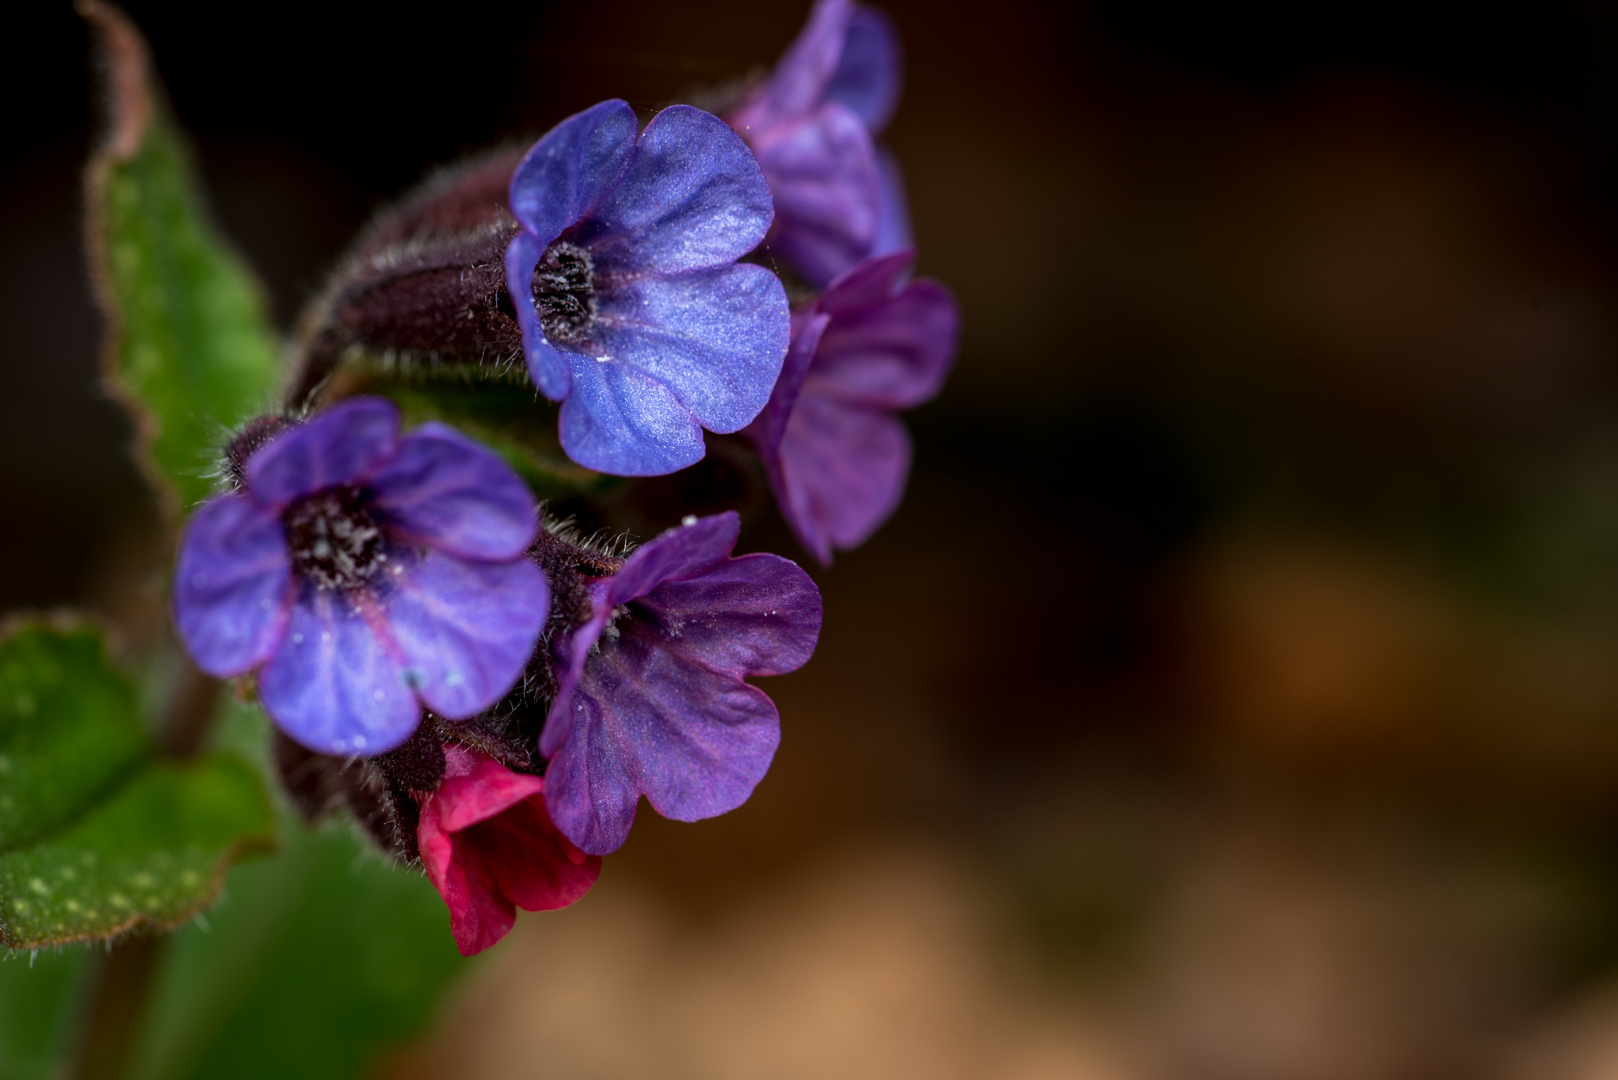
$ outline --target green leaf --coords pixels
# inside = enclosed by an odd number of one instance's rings
[[[271,810],[256,772],[234,755],[218,754],[188,763],[154,761],[73,826],[47,840],[0,855],[0,941],[15,948],[113,936],[143,922],[166,927],[178,925],[208,905],[219,890],[225,868],[241,850],[269,846]]]
[[[106,349],[107,377],[136,418],[140,462],[170,513],[208,496],[222,433],[270,405],[278,373],[278,348],[267,321],[261,292],[239,259],[227,248],[205,213],[188,152],[169,115],[164,96],[152,77],[145,43],[127,18],[105,4],[80,6],[97,32],[108,106],[103,143],[90,162],[87,177],[87,228],[92,276],[110,327]]]
[[[60,826],[137,766],[149,751],[147,736],[138,718],[136,689],[131,681],[107,661],[100,634],[91,628],[21,624],[0,643],[0,852],[19,846]]]
[[[210,928],[187,927],[177,935],[135,1075],[146,1080],[178,1080],[216,1076],[345,1080],[363,1074],[379,1052],[422,1030],[449,981],[466,963],[454,946],[445,905],[421,874],[394,867],[369,850],[345,824],[310,831],[294,825],[285,850],[273,858],[238,867],[230,875],[226,900],[209,915]]]
[[[376,378],[355,384],[365,392],[387,397],[400,407],[407,427],[431,420],[447,423],[498,452],[529,485],[539,500],[554,499],[572,495],[601,493],[621,483],[619,479],[584,468],[565,456],[558,439],[556,406],[541,398],[525,378],[521,385],[501,378],[413,378]]]
[[[223,900],[202,925],[188,925],[175,935],[133,1074],[138,1080],[180,1080],[218,1076],[344,1080],[362,1074],[379,1052],[422,1030],[451,979],[468,964],[454,946],[445,905],[420,872],[399,868],[375,853],[344,821],[309,830],[282,803],[284,846],[276,855],[232,869]],[[267,722],[260,708],[231,701],[216,731],[214,746],[239,748],[266,766]]]
[[[282,805],[284,845],[276,854],[231,868],[220,904],[177,930],[167,947],[129,1075],[136,1080],[281,1077],[342,1080],[363,1074],[381,1053],[424,1030],[450,981],[470,963],[454,948],[446,907],[420,873],[395,867],[372,851],[346,824],[334,823],[312,831],[295,822]],[[59,1075],[69,1045],[90,952],[73,947],[0,959],[0,1077],[44,1080]],[[259,708],[228,698],[212,739],[213,752],[236,752],[267,769],[267,723]]]
[[[210,1077],[345,1080],[364,1074],[380,1053],[423,1031],[452,979],[470,963],[455,950],[444,905],[421,875],[387,865],[341,824],[313,831],[294,825],[281,852],[231,870],[224,898],[203,923],[191,922],[172,937],[131,1073],[135,1080],[181,1080]],[[0,1078],[38,1080],[60,1076],[90,955],[83,947],[0,958]]]
[[[227,867],[240,852],[268,847],[273,835],[272,808],[256,771],[234,754],[219,752],[192,762],[157,760],[140,724],[135,690],[127,677],[111,664],[95,629],[35,623],[17,623],[0,643],[0,750],[5,760],[5,833],[0,845],[0,946],[18,949],[113,936],[143,923],[168,928],[184,922],[213,902]]]

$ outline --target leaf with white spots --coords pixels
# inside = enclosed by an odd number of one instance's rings
[[[257,773],[237,756],[223,752],[180,763],[157,758],[141,723],[135,686],[109,659],[98,632],[86,626],[16,623],[0,642],[0,937],[0,947],[25,948],[112,936],[143,924],[172,928],[213,903],[226,870],[239,853],[270,845],[273,834],[272,808]]]
[[[55,829],[82,811],[82,807],[138,767],[149,751],[148,739],[139,719],[135,685],[107,661],[100,635],[94,629],[21,624],[0,643],[0,852],[13,848]]]
[[[86,238],[96,295],[107,321],[106,362],[108,382],[135,421],[137,458],[168,513],[183,511],[212,493],[223,431],[266,409],[273,399],[279,371],[279,346],[268,322],[262,290],[210,221],[187,144],[171,118],[162,89],[152,72],[144,40],[129,19],[110,4],[84,3],[80,8],[92,25],[105,86],[102,137],[88,168]]]

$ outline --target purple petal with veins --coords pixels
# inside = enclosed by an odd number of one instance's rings
[[[555,126],[525,155],[514,172],[509,193],[511,211],[526,232],[536,237],[543,248],[572,226],[615,188],[628,166],[634,150],[638,122],[628,103],[614,98],[572,116]],[[517,293],[527,292],[526,279]]]
[[[559,421],[562,448],[579,465],[617,475],[661,475],[687,467],[705,454],[702,431],[732,432],[746,425],[767,402],[789,342],[790,315],[782,285],[763,267],[735,265],[767,235],[775,213],[770,191],[751,150],[721,119],[686,105],[662,110],[637,137],[627,104],[607,102],[565,121],[539,141],[519,165],[511,183],[512,210],[523,227],[506,251],[506,278],[520,324],[529,374],[542,394],[563,404]]]
[[[394,530],[446,553],[479,560],[510,560],[522,554],[532,541],[537,528],[533,497],[528,488],[496,454],[444,424],[429,421],[400,440],[396,455],[376,472],[370,482],[375,505]]]
[[[389,633],[403,659],[409,681],[425,705],[448,720],[469,718],[509,692],[524,668],[549,612],[549,588],[539,568],[525,559],[494,563],[466,561],[436,551],[416,560],[396,558],[389,568],[381,603]],[[499,605],[489,603],[492,596],[503,598]]]
[[[420,719],[420,708],[406,681],[404,665],[382,630],[379,614],[337,593],[305,587],[294,607],[281,647],[259,673],[259,699],[278,727],[307,748],[336,756],[380,754],[400,744],[414,731]]]
[[[365,397],[341,402],[303,424],[290,428],[256,452],[245,465],[247,485],[258,502],[280,508],[295,499],[332,486],[357,483],[395,454],[399,417],[398,409],[383,398]]]
[[[548,755],[546,799],[554,822],[581,850],[600,855],[620,847],[630,828],[642,794],[660,814],[680,820],[696,820],[729,811],[744,802],[767,770],[779,740],[779,717],[767,695],[744,681],[747,676],[784,673],[804,664],[820,632],[820,593],[801,569],[774,555],[730,556],[740,522],[732,512],[673,529],[635,551],[616,575],[591,587],[592,617],[558,645],[557,659],[566,672],[542,734],[541,752]]]
[[[690,106],[676,105],[657,114],[642,133],[622,179],[577,228],[572,240],[590,249],[599,275],[669,274],[728,267],[763,241],[774,215],[771,193],[746,144],[720,118]]]
[[[244,496],[228,494],[201,507],[188,523],[175,574],[174,605],[179,633],[201,670],[224,678],[241,674],[263,662],[277,646],[289,615],[291,566],[279,515]]]
[[[825,98],[844,104],[859,116],[873,135],[880,135],[895,111],[902,88],[902,51],[897,31],[888,16],[873,7],[857,6],[849,19],[836,67],[824,90]]]
[[[244,490],[214,498],[196,512],[181,538],[173,609],[182,640],[203,669],[221,677],[257,671],[259,698],[277,726],[307,748],[334,755],[376,755],[399,745],[417,728],[424,705],[448,718],[465,718],[493,706],[521,678],[549,615],[549,586],[526,552],[537,530],[537,507],[522,480],[494,453],[443,424],[429,423],[399,438],[397,408],[382,399],[356,397],[302,422],[292,421],[246,461]]]
[[[839,104],[828,103],[794,123],[780,125],[754,139],[753,146],[776,201],[776,224],[770,236],[770,245],[781,252],[812,284],[822,285],[867,254],[876,238],[881,207],[881,178],[869,133],[855,115]]]
[[[959,313],[948,291],[931,279],[907,280],[915,252],[909,249],[868,259],[838,277],[810,307],[794,316],[795,339],[768,408],[747,431],[758,450],[781,511],[802,543],[821,563],[829,563],[834,548],[847,550],[861,544],[893,513],[902,497],[911,459],[909,436],[893,413],[931,398],[939,390],[952,364],[959,332]]]

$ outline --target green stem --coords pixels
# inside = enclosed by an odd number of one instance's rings
[[[139,932],[109,945],[101,963],[94,968],[89,983],[89,997],[78,1058],[71,1076],[76,1080],[124,1080],[129,1071],[136,1042],[169,940],[167,935]],[[159,750],[166,758],[183,759],[194,755],[204,746],[217,716],[222,683],[200,672],[187,658],[183,658],[159,742]]]

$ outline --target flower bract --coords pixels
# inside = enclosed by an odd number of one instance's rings
[[[910,437],[894,413],[921,403],[937,393],[949,371],[958,338],[959,318],[954,300],[942,285],[927,279],[906,282],[915,251],[909,249],[865,261],[835,280],[814,303],[794,317],[794,342],[772,400],[748,432],[757,445],[781,510],[801,542],[823,563],[830,563],[832,548],[850,549],[864,542],[893,512],[902,497],[911,459]]]
[[[201,669],[220,678],[256,672],[259,699],[278,727],[307,748],[334,755],[370,755],[398,746],[416,729],[424,706],[446,719],[465,719],[492,705],[512,687],[524,669],[548,615],[549,591],[543,574],[524,556],[537,528],[534,499],[519,477],[495,454],[445,425],[428,423],[401,437],[396,407],[381,398],[354,398],[282,431],[244,461],[242,490],[213,498],[194,513],[182,539],[175,578],[174,610],[180,636]]]
[[[735,262],[761,242],[773,218],[771,195],[751,151],[720,119],[687,105],[664,109],[640,133],[633,109],[615,99],[570,117],[546,134],[520,162],[510,184],[510,208],[521,228],[506,252],[507,283],[519,321],[528,371],[539,391],[561,404],[560,440],[569,456],[586,467],[619,475],[657,475],[679,470],[704,456],[703,429],[734,433],[754,418],[768,398],[789,343],[790,317],[783,286],[766,268]]]
[[[551,910],[567,906],[583,896],[600,876],[601,858],[584,854],[553,825],[544,801],[545,780],[515,771],[475,749],[448,742],[443,746],[446,765],[443,783],[421,803],[417,833],[423,869],[450,909],[452,933],[463,956],[475,954],[498,942],[513,926],[517,907],[529,911]]]
[[[769,697],[743,680],[750,676],[786,673],[804,665],[814,649],[821,622],[821,594],[806,573],[788,560],[765,553],[730,557],[739,532],[739,516],[731,512],[688,522],[638,547],[615,574],[589,581],[589,618],[555,645],[561,685],[546,720],[538,749],[547,758],[546,799],[553,821],[584,852],[607,854],[625,842],[642,794],[662,816],[690,822],[724,813],[744,803],[767,770],[779,741],[779,715]]]

